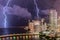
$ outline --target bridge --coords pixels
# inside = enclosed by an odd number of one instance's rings
[[[21,34],[10,34],[4,35],[0,35],[0,40],[41,40],[40,38],[42,37],[40,37],[41,35],[40,34],[36,34],[28,33],[23,33]],[[60,40],[60,36],[56,37],[55,36],[56,40]],[[44,35],[43,38],[42,39],[44,38],[44,39],[44,40],[48,40],[45,38],[44,37],[45,37]],[[54,40],[53,38],[52,40]]]
[[[39,34],[31,34],[25,33],[27,34],[14,34],[6,35],[2,35],[0,36],[0,40],[39,40]]]

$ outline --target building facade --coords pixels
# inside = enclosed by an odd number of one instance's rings
[[[53,30],[57,27],[57,11],[55,9],[51,9],[49,10],[50,12],[49,11],[50,20],[49,18],[50,21],[50,25]]]

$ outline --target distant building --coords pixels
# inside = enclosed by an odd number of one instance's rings
[[[57,26],[57,11],[54,9],[50,9],[49,12],[50,19],[48,20],[50,20],[50,24],[51,28],[55,29]]]
[[[58,17],[57,22],[57,32],[60,32],[60,17]]]
[[[57,22],[59,28],[60,26],[60,17],[58,17]]]
[[[31,33],[35,32],[34,31],[34,26],[33,22],[30,22],[29,20],[29,27],[28,25],[29,28]]]
[[[44,22],[44,19],[41,19],[41,21],[39,20],[32,20],[32,22],[29,22],[29,26],[28,26],[30,30],[31,33],[38,33],[47,29],[47,24],[42,22]]]

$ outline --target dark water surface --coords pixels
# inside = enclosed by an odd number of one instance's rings
[[[22,28],[0,28],[0,35],[12,34],[22,33],[26,33],[26,30]]]

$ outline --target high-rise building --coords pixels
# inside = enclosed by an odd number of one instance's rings
[[[57,27],[57,11],[54,9],[50,9],[49,12],[50,17],[49,21],[50,19],[50,25],[52,29],[53,27],[53,29]]]

